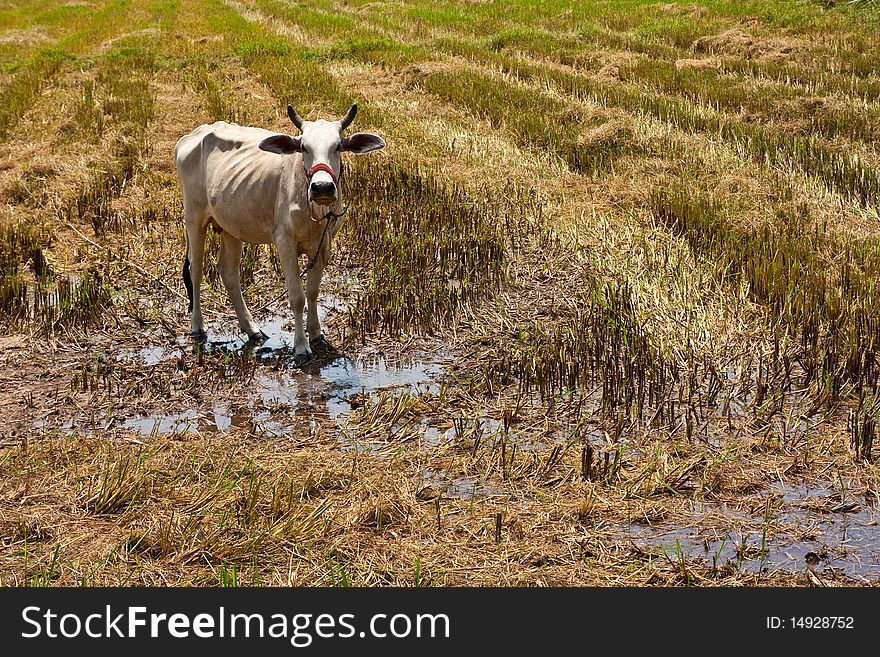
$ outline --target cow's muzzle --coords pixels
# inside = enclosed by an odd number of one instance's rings
[[[324,205],[332,203],[337,200],[337,188],[333,181],[312,181],[309,186],[309,201]]]

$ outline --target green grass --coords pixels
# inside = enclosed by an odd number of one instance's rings
[[[575,172],[591,175],[602,174],[619,158],[639,151],[638,146],[630,141],[627,132],[615,132],[599,143],[585,143],[580,140],[581,131],[590,124],[585,112],[576,105],[571,105],[527,87],[475,73],[462,71],[456,73],[438,72],[415,78],[417,85],[446,102],[466,109],[476,116],[487,121],[495,128],[506,129],[518,146],[560,158]]]
[[[571,291],[572,296],[556,322],[543,320],[515,324],[506,339],[506,349],[497,352],[484,371],[484,386],[496,382],[513,382],[521,393],[538,392],[542,399],[548,400],[560,393],[586,392],[597,387],[602,395],[597,395],[602,413],[613,418],[619,411],[644,420],[653,414],[656,420],[672,423],[675,418],[666,418],[665,400],[678,377],[674,364],[659,351],[643,328],[632,303],[631,291],[626,284],[609,284],[587,276],[579,289]]]
[[[876,171],[857,156],[831,146],[814,136],[792,137],[774,129],[727,117],[686,101],[623,85],[610,85],[562,70],[541,67],[536,64],[513,58],[496,55],[483,55],[482,60],[494,59],[504,71],[524,81],[554,85],[562,92],[573,97],[634,112],[642,112],[687,132],[717,134],[739,151],[756,162],[771,167],[793,166],[823,182],[827,187],[863,205],[874,204],[880,196],[880,180]],[[495,84],[494,96],[497,100],[493,116],[500,116],[505,98],[524,104],[529,97],[529,91],[498,80]],[[469,102],[479,108],[479,104],[488,102],[477,92],[449,99],[462,104]],[[467,90],[468,77],[463,75],[451,83]]]
[[[712,262],[719,275],[733,284],[744,280],[753,299],[767,307],[772,318],[796,345],[796,352],[793,358],[804,369],[806,382],[816,382],[821,392],[835,402],[839,399],[845,385],[876,391],[880,374],[880,302],[875,283],[880,273],[880,249],[875,241],[857,242],[832,236],[811,219],[804,207],[795,213],[780,211],[775,221],[756,231],[745,231],[728,217],[736,211],[721,205],[710,196],[690,191],[681,182],[656,188],[650,200],[653,215],[675,232],[685,237],[695,250]]]
[[[47,50],[40,54],[20,71],[15,76],[11,82],[0,91],[0,140],[7,139],[11,130],[15,127],[54,75],[60,70],[64,56],[59,52],[52,50]]]
[[[350,168],[348,183],[354,191],[351,209],[340,235],[347,247],[344,255],[367,268],[366,286],[349,315],[349,323],[360,338],[370,333],[395,336],[405,332],[434,332],[462,317],[474,304],[496,292],[505,279],[507,262],[505,243],[514,237],[518,217],[512,215],[514,204],[488,198],[475,200],[453,184],[441,182],[406,164],[368,161]]]

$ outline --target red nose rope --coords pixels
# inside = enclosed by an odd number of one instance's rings
[[[332,181],[336,184],[338,183],[338,179],[334,171],[328,164],[324,163],[317,163],[310,169],[305,169],[305,165],[303,165],[307,177],[311,181],[312,176],[319,171],[324,171],[328,173],[331,177]]]
[[[350,205],[350,199],[342,211],[337,213],[330,209],[324,216],[317,220],[311,217],[311,207],[310,210],[310,216],[314,222],[326,221],[319,244],[314,255],[300,274],[301,279],[304,279],[309,271],[315,266],[324,240],[331,225],[346,214]],[[316,172],[321,171],[325,171],[330,175],[333,182],[341,191],[341,187],[339,183],[344,174],[344,166],[340,161],[340,174],[338,177],[330,166],[325,163],[317,163],[310,169],[303,167],[309,181]]]

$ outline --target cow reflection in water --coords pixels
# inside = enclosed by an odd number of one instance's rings
[[[289,366],[295,360],[295,353],[290,345],[277,346],[274,334],[266,343],[241,339],[197,341],[191,347],[196,359],[205,363],[212,359],[218,359],[233,378],[247,382],[248,394],[237,401],[216,403],[208,412],[197,412],[194,424],[202,432],[223,434],[241,428],[255,435],[278,436],[288,434],[294,429],[298,435],[305,428],[303,421],[312,427],[325,422],[335,422],[352,409],[349,399],[353,385],[350,381],[336,381],[339,370],[356,371],[355,363],[335,350],[321,351],[306,364],[292,370]],[[281,331],[283,337],[292,337],[288,331]]]
[[[413,360],[391,361],[379,356],[366,360],[354,360],[337,352],[321,353],[304,367],[294,369],[284,366],[295,357],[289,343],[294,336],[282,328],[283,320],[273,316],[266,322],[273,330],[273,337],[263,344],[234,339],[223,342],[196,343],[192,348],[205,357],[226,359],[226,367],[239,367],[242,380],[247,382],[247,396],[232,404],[218,404],[213,409],[216,427],[208,426],[207,431],[222,431],[232,426],[241,427],[258,434],[275,435],[287,434],[296,427],[297,432],[301,432],[305,421],[310,429],[327,423],[342,423],[351,411],[364,403],[365,398],[380,391],[405,390],[413,394],[439,391],[438,380],[442,371],[442,362]],[[202,419],[210,425],[209,416]]]

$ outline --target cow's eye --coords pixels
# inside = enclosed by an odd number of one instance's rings
[[[341,144],[337,144],[337,145],[335,149],[336,152],[340,152],[341,150]]]
[[[307,153],[308,151],[307,147],[305,145],[301,145],[301,152],[303,153]]]

